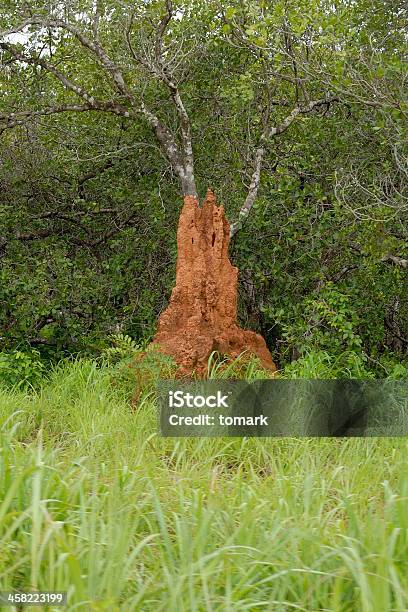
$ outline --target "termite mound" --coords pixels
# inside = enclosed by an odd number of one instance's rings
[[[201,209],[197,198],[186,195],[180,216],[177,234],[178,255],[176,273],[176,284],[172,291],[168,306],[160,315],[157,332],[153,339],[153,343],[159,346],[160,351],[172,357],[178,364],[178,376],[188,376],[194,373],[202,377],[206,375],[208,359],[212,352],[216,351],[233,359],[245,351],[259,357],[264,368],[274,372],[276,368],[270,353],[262,336],[252,331],[242,329],[237,322],[237,291],[238,269],[231,264],[228,255],[228,249],[230,237],[230,227],[225,215],[223,206],[217,206],[214,193],[209,189]]]

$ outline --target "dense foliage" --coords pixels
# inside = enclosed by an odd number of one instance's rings
[[[209,186],[213,187],[232,221],[240,226],[231,243],[231,259],[241,270],[240,315],[243,324],[262,331],[279,366],[314,353],[341,360],[340,373],[358,362],[360,370],[385,375],[406,358],[408,349],[407,232],[406,102],[404,98],[404,4],[380,0],[300,1],[226,2],[176,1],[172,21],[162,39],[192,126],[196,184],[201,197]],[[0,139],[0,334],[3,351],[10,351],[7,363],[35,348],[45,358],[59,358],[63,353],[101,351],[112,333],[126,333],[140,342],[153,334],[157,315],[165,305],[174,280],[177,220],[182,200],[177,174],[143,113],[134,117],[96,109],[51,112],[78,103],[78,95],[52,74],[50,63],[93,96],[130,109],[131,103],[114,86],[91,52],[67,29],[40,24],[53,16],[75,25],[89,37],[95,36],[120,68],[134,99],[143,100],[180,140],[180,123],[169,90],[149,65],[157,44],[157,35],[167,3],[119,0],[98,3],[84,0],[61,4],[44,1],[32,2],[5,2],[1,16]],[[257,197],[247,217],[238,214],[247,195],[265,119],[278,126],[295,106],[322,96],[327,102],[300,116],[280,134],[267,138]],[[17,33],[12,31],[25,20],[32,21]]]

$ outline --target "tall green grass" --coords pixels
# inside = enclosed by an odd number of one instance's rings
[[[408,442],[404,439],[167,439],[157,436],[153,378],[147,378],[136,404],[131,402],[133,369],[82,360],[60,365],[38,391],[0,390],[0,589],[67,590],[70,610],[212,611],[271,610],[402,612],[408,608]]]

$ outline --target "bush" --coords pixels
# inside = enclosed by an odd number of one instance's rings
[[[14,350],[0,353],[0,384],[11,387],[14,386],[23,387],[34,386],[39,384],[45,373],[45,366],[40,357],[40,353],[36,350],[31,349],[26,351]]]

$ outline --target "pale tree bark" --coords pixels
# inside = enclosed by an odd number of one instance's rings
[[[193,140],[190,119],[186,107],[184,103],[177,83],[166,60],[164,50],[164,38],[167,29],[174,15],[174,12],[172,0],[165,0],[166,12],[162,18],[156,29],[152,57],[148,58],[136,53],[128,36],[127,39],[129,49],[134,59],[145,67],[153,76],[159,80],[168,88],[172,102],[176,110],[179,119],[181,135],[181,147],[179,153],[176,171],[180,178],[184,196],[189,195],[197,198],[197,193],[194,169]]]
[[[239,212],[239,218],[237,222],[231,224],[230,229],[230,234],[232,238],[237,232],[240,226],[247,218],[257,198],[261,180],[261,174],[264,158],[267,151],[268,141],[272,138],[286,131],[299,115],[310,113],[315,108],[319,106],[326,105],[339,100],[337,97],[326,97],[308,102],[305,106],[297,106],[286,116],[282,122],[275,126],[269,126],[269,112],[255,153],[253,166],[253,170],[247,196]]]
[[[388,261],[403,268],[407,269],[408,267],[408,259],[401,258],[401,257],[390,254],[389,254],[381,258],[383,262],[388,262]]]
[[[197,191],[195,182],[194,167],[194,159],[192,141],[192,133],[190,121],[186,108],[184,104],[177,85],[172,77],[163,55],[163,37],[167,27],[173,16],[173,6],[171,0],[166,0],[166,7],[167,11],[160,23],[156,33],[155,48],[156,71],[158,76],[168,88],[170,92],[171,98],[176,109],[180,122],[182,146],[182,161],[183,167],[180,176],[182,184],[183,195],[191,195],[197,198]]]

